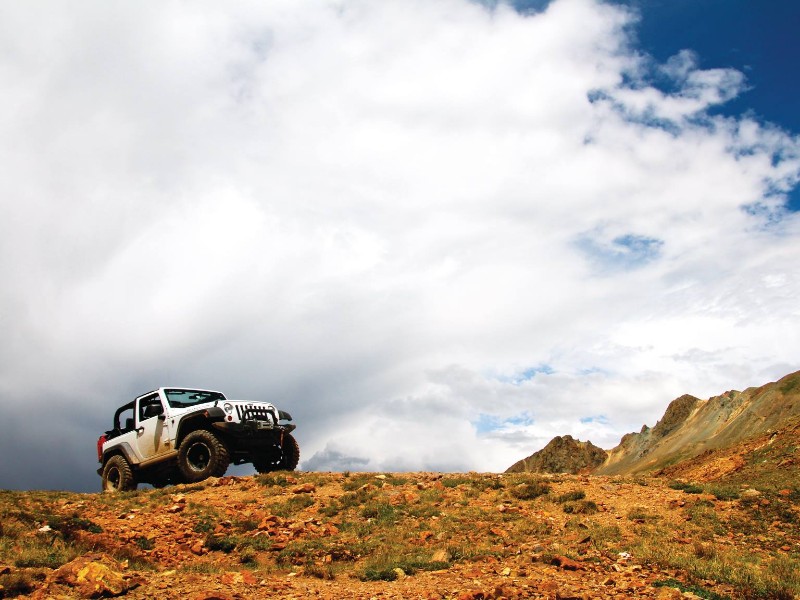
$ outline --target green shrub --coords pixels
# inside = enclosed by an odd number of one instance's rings
[[[155,545],[153,541],[144,536],[140,536],[134,540],[135,544],[143,551],[148,551],[153,549]]]
[[[538,481],[534,481],[518,485],[510,490],[511,495],[515,498],[525,500],[531,500],[541,496],[549,494],[550,488],[548,484]]]
[[[405,575],[412,575],[420,571],[430,571],[446,569],[450,567],[450,563],[442,561],[433,561],[421,559],[404,559],[392,564],[374,564],[365,568],[359,577],[362,581],[393,581],[397,579],[398,575],[396,569],[401,569]]]
[[[237,540],[231,536],[222,536],[208,535],[205,541],[205,544],[208,549],[212,551],[221,551],[227,554],[232,552],[237,547]]]
[[[739,499],[740,495],[739,491],[737,488],[729,486],[715,486],[710,488],[710,493],[714,495],[717,500],[726,501],[735,500]]]
[[[727,596],[723,596],[695,585],[689,585],[674,579],[667,579],[665,580],[655,581],[652,585],[655,587],[664,587],[677,588],[681,593],[689,592],[705,600],[728,600]]]
[[[2,575],[0,575],[0,598],[7,597],[9,598],[27,594],[33,591],[35,587],[33,580],[30,574],[26,572],[15,572]]]
[[[576,502],[571,502],[563,504],[563,511],[568,514],[593,514],[597,512],[598,508],[596,503],[590,500],[583,500]]]
[[[556,502],[560,503],[571,502],[585,499],[585,492],[582,490],[572,490],[561,495],[556,498]]]
[[[261,485],[267,487],[275,486],[282,487],[287,487],[290,483],[286,476],[282,475],[268,474],[261,474],[256,476],[256,481]]]

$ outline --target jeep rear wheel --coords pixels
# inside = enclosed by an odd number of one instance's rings
[[[102,475],[102,491],[111,493],[122,491],[136,490],[137,484],[127,460],[122,455],[114,455],[108,459],[103,468]]]
[[[184,439],[178,450],[178,466],[181,473],[188,482],[197,482],[212,476],[221,477],[226,471],[230,461],[228,450],[222,441],[213,433],[207,430],[198,430],[188,434]]]

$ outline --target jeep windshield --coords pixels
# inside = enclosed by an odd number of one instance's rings
[[[170,407],[177,408],[186,408],[200,404],[227,400],[222,393],[210,391],[182,389],[164,389]]]

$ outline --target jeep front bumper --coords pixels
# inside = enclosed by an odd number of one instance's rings
[[[237,436],[256,436],[260,434],[271,433],[283,434],[293,432],[297,427],[293,424],[273,424],[267,421],[253,420],[247,420],[242,422],[230,422],[222,421],[214,422],[213,426],[223,432]]]

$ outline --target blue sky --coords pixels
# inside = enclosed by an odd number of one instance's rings
[[[213,2],[123,5],[98,0],[77,4],[0,3],[0,162],[0,328],[0,454],[21,459],[0,462],[0,488],[99,489],[93,445],[118,406],[157,386],[207,387],[237,398],[268,399],[295,416],[303,469],[500,471],[562,434],[611,448],[623,434],[655,423],[671,400],[687,392],[702,397],[765,383],[797,370],[800,224],[796,201],[800,162],[795,3],[703,0],[623,3],[571,0],[518,4],[449,0]]]
[[[682,49],[691,49],[698,55],[700,68],[731,67],[745,73],[749,87],[735,99],[720,108],[722,114],[736,115],[750,111],[795,133],[800,133],[800,116],[797,109],[797,99],[800,94],[800,78],[793,76],[800,54],[797,32],[800,27],[800,6],[790,0],[773,0],[762,2],[751,0],[633,0],[619,2],[638,10],[642,18],[636,29],[640,47],[659,61],[664,61]]]
[[[800,41],[797,34],[800,29],[800,5],[790,0],[619,0],[619,4],[630,7],[638,12],[640,20],[636,27],[636,36],[640,48],[662,63],[682,49],[690,49],[696,53],[701,68],[730,67],[745,73],[748,86],[739,96],[719,107],[720,114],[735,116],[750,112],[795,134],[800,133],[800,111],[797,106],[800,95],[800,78],[795,74],[800,60]],[[796,189],[791,196],[789,208],[800,211],[800,193]]]
[[[790,0],[610,0],[614,4],[633,10],[638,18],[631,30],[634,45],[659,63],[664,63],[682,50],[690,50],[696,55],[699,68],[734,68],[746,77],[747,87],[734,98],[709,112],[735,117],[750,114],[795,134],[800,134],[800,111],[797,106],[800,95],[800,78],[796,74],[800,56],[800,43],[797,33],[800,29],[800,5]],[[523,13],[541,11],[550,4],[550,0],[515,0],[514,6]],[[795,189],[789,194],[787,207],[794,211],[800,210],[800,191]]]

